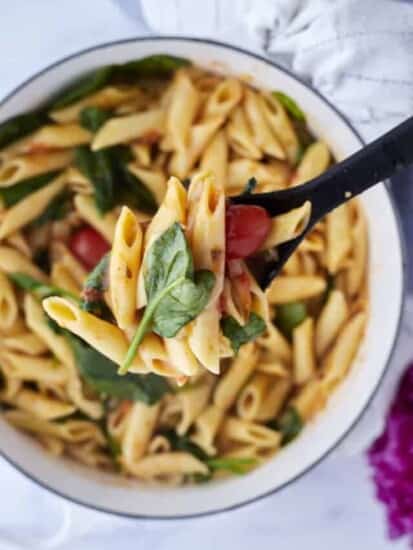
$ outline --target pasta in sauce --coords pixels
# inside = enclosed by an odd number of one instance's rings
[[[255,224],[262,230],[250,252],[236,256],[228,247],[229,207],[226,197],[244,192],[265,192],[302,184],[326,170],[333,161],[328,145],[309,133],[302,110],[285,94],[257,89],[237,78],[213,74],[182,59],[161,55],[109,68],[62,93],[53,104],[0,125],[0,402],[4,418],[56,455],[67,455],[90,466],[145,480],[177,485],[244,473],[278,453],[325,404],[330,393],[347,374],[364,333],[368,312],[366,279],[368,243],[366,219],[358,202],[353,200],[328,215],[307,236],[269,288],[262,292],[253,275],[254,257],[274,256],[278,245],[304,232],[312,209],[309,202],[283,215]]]

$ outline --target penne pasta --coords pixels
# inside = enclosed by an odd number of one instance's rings
[[[343,205],[336,209],[327,216],[326,229],[326,240],[327,244],[326,253],[326,263],[328,271],[333,274],[336,274],[342,266],[350,251],[352,245],[349,214],[347,203]]]
[[[69,165],[72,159],[72,153],[64,151],[62,152],[41,153],[16,157],[11,159],[0,166],[0,188],[5,187],[9,187],[21,181],[37,176],[62,169]]]
[[[224,131],[220,130],[205,149],[200,160],[200,170],[210,172],[214,174],[217,182],[224,186],[227,180],[228,162],[228,146]]]
[[[74,199],[74,203],[76,210],[82,219],[94,228],[110,243],[113,241],[117,218],[116,214],[111,211],[102,216],[97,209],[92,198],[88,196],[77,194]]]
[[[265,250],[271,248],[300,236],[305,230],[309,221],[311,213],[311,203],[307,201],[300,207],[292,210],[285,214],[283,214],[273,218],[271,230],[269,234],[261,247],[261,250]]]
[[[16,323],[19,314],[18,309],[17,297],[16,296],[12,285],[4,274],[0,271],[0,330],[6,331]]]
[[[293,376],[295,384],[300,385],[308,381],[315,373],[316,367],[315,360],[314,337],[314,323],[312,317],[307,317],[304,321],[293,330]]]
[[[315,344],[317,356],[322,357],[335,339],[343,324],[346,320],[349,314],[348,307],[344,294],[339,290],[332,290],[330,293],[326,303],[321,312],[315,327]]]
[[[283,304],[311,298],[315,296],[318,296],[324,292],[326,288],[326,281],[320,276],[279,276],[272,282],[271,286],[267,289],[266,294],[268,299],[271,304]]]
[[[300,185],[317,177],[323,173],[328,167],[330,163],[330,153],[327,145],[323,142],[316,142],[307,148],[291,182],[292,186]]]

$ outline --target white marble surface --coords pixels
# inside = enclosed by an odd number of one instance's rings
[[[153,547],[159,550],[224,548],[228,550],[256,547],[264,550],[276,547],[281,550],[322,549],[348,550],[348,548],[380,550],[406,547],[406,542],[391,543],[386,540],[383,509],[374,499],[368,471],[362,454],[349,455],[348,450],[364,439],[365,431],[360,427],[348,442],[311,472],[282,492],[243,509],[212,518],[179,522],[158,522],[119,520],[76,507],[71,508],[74,521],[73,537],[56,546],[64,550],[111,550],[116,548],[139,550]],[[61,57],[97,43],[144,34],[146,30],[140,18],[132,20],[127,14],[138,15],[137,0],[121,0],[122,10],[108,0],[0,0],[0,49],[1,53],[0,99],[30,75]],[[0,459],[0,550],[44,547],[40,541],[61,527],[67,505],[60,499],[38,488]],[[407,328],[392,367],[393,373],[403,365],[409,356],[413,331]],[[377,405],[366,414],[381,416],[388,391],[384,388],[376,400]],[[234,28],[227,38],[247,45]],[[391,372],[387,379],[391,384],[394,378]]]

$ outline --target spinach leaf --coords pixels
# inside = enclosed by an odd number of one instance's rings
[[[110,65],[98,69],[74,83],[68,88],[60,93],[53,101],[53,109],[59,109],[68,106],[100,90],[112,82],[136,82],[139,78],[152,77],[158,77],[162,78],[167,77],[177,69],[190,63],[185,59],[164,54],[150,56],[139,60],[132,61],[119,65]]]
[[[242,193],[240,194],[245,195],[249,195],[253,193],[257,185],[257,181],[255,177],[253,177],[249,179]]]
[[[275,98],[279,100],[279,101],[290,115],[296,120],[305,121],[306,119],[305,114],[293,98],[286,94],[280,91],[271,92]]]
[[[42,282],[26,274],[17,272],[9,274],[9,277],[14,284],[24,290],[32,293],[40,299],[43,299],[50,296],[59,296],[69,298],[78,302],[80,301],[75,295],[68,291]]]
[[[304,425],[303,421],[297,410],[293,407],[289,406],[280,417],[274,420],[270,421],[267,425],[271,428],[281,432],[282,436],[282,446],[290,442],[299,434],[302,429]]]
[[[107,275],[109,266],[110,255],[109,253],[104,256],[89,274],[84,284],[81,298],[81,309],[94,314],[100,317],[106,312],[106,305],[103,299],[103,293],[108,287]]]
[[[292,123],[299,142],[299,147],[295,161],[297,165],[300,163],[307,149],[311,144],[315,142],[314,136],[310,132],[305,122],[305,121],[293,119]]]
[[[89,385],[99,393],[134,401],[141,401],[149,405],[153,404],[160,400],[163,395],[170,391],[169,385],[164,378],[151,373],[146,375],[128,374],[120,378],[117,373],[117,365],[78,338],[70,334],[69,338],[75,357],[79,371]]]
[[[53,198],[41,215],[37,219],[32,222],[33,226],[38,227],[43,225],[48,222],[63,219],[68,213],[70,209],[70,201],[72,197],[72,193],[66,189]]]
[[[0,124],[0,149],[23,137],[35,131],[48,122],[47,113],[40,111],[38,112],[34,112],[22,114],[9,119]]]
[[[81,173],[89,179],[93,185],[96,205],[99,211],[103,214],[112,209],[115,205],[114,193],[115,179],[111,156],[108,152],[104,150],[94,152],[90,150],[88,146],[78,146],[74,152],[74,163]]]
[[[153,214],[157,208],[157,204],[151,191],[126,168],[130,158],[129,148],[117,146],[93,152],[86,146],[82,146],[75,149],[74,163],[77,167],[94,185],[96,205],[99,211],[103,214],[119,204],[126,204],[131,207]]]
[[[85,97],[98,91],[108,84],[112,76],[114,68],[113,64],[99,69],[82,78],[63,91],[52,101],[52,109],[60,109],[68,106],[73,103],[77,102]]]
[[[276,307],[276,311],[275,324],[286,337],[291,338],[294,328],[303,322],[307,316],[307,306],[302,302],[290,302],[292,303],[283,304]]]
[[[6,207],[10,207],[16,204],[32,193],[44,187],[54,179],[59,173],[59,171],[53,171],[29,178],[28,178],[8,187],[0,188],[0,195]]]
[[[228,338],[235,353],[238,353],[240,347],[244,344],[255,339],[266,330],[266,326],[264,320],[255,313],[251,313],[247,323],[243,326],[241,325],[231,316],[224,317],[221,321],[221,328],[224,335]]]
[[[111,116],[110,112],[97,107],[90,106],[83,109],[80,114],[80,122],[83,127],[93,133],[96,133]]]
[[[155,330],[160,336],[169,337],[174,337],[182,327],[193,319],[203,310],[209,299],[215,280],[214,274],[206,271],[200,271],[194,275],[194,269],[192,255],[182,229],[179,223],[175,223],[158,238],[149,249],[146,261],[145,286],[147,298],[147,305],[124,362],[119,371],[120,375],[125,373],[130,365],[143,338],[149,329]]]
[[[220,470],[224,470],[237,475],[242,475],[247,473],[251,468],[257,464],[257,462],[254,458],[222,457],[223,458],[218,457],[216,458],[210,458],[205,462],[212,471]]]

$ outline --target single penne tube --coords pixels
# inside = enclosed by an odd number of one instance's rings
[[[319,411],[324,408],[327,398],[327,394],[319,378],[315,378],[310,380],[300,388],[292,400],[290,404],[297,412],[303,421],[308,421]]]
[[[24,145],[21,152],[28,153],[33,153],[51,150],[55,150],[71,148],[90,143],[92,136],[90,132],[78,124],[74,123],[60,125],[56,124],[46,125],[31,135]]]
[[[345,377],[358,349],[362,337],[365,329],[366,319],[366,314],[362,311],[353,316],[344,326],[337,337],[336,341],[326,359],[323,369],[322,385],[328,393]]]
[[[230,147],[241,157],[254,160],[260,160],[263,155],[261,151],[255,142],[253,133],[246,117],[244,109],[242,106],[237,106],[231,114],[225,129]]]
[[[47,314],[62,327],[70,331],[81,338],[90,345],[118,365],[122,364],[127,352],[129,345],[125,334],[116,326],[93,315],[82,310],[76,305],[68,300],[57,297],[50,297],[42,301],[43,307]],[[143,364],[138,354],[132,363],[135,372],[147,372],[146,368]]]
[[[195,443],[203,449],[207,454],[212,455],[216,454],[216,449],[214,442],[216,436],[220,425],[224,417],[224,410],[211,403],[199,416],[198,416],[194,423],[194,431],[190,438]]]
[[[211,172],[215,175],[216,181],[220,182],[224,186],[227,179],[228,157],[228,146],[226,137],[224,131],[220,130],[214,137],[204,151],[201,157],[199,166],[201,171],[207,171]]]
[[[175,451],[177,452],[168,452],[149,455],[143,458],[138,462],[134,463],[128,470],[136,477],[146,480],[155,480],[158,478],[163,480],[171,476],[180,475],[198,474],[205,475],[209,472],[208,467],[202,462],[189,453]]]
[[[290,364],[292,357],[292,352],[290,344],[273,323],[267,325],[267,329],[266,333],[258,338],[257,343],[265,350],[265,361],[280,360],[286,364]]]
[[[0,330],[7,331],[11,327],[12,327],[17,320],[19,315],[19,309],[17,299],[12,285],[4,273],[0,272]]]
[[[302,273],[301,256],[298,251],[295,251],[289,258],[283,267],[281,273],[286,276],[296,276]]]
[[[213,404],[224,411],[230,408],[235,402],[240,391],[258,366],[259,355],[256,347],[252,342],[240,347],[240,351],[231,364],[228,370],[219,378],[213,393]]]
[[[231,416],[228,416],[224,421],[220,429],[220,437],[222,437],[226,440],[244,444],[251,444],[261,448],[278,448],[281,442],[281,436],[278,432],[260,424]]]
[[[305,230],[308,224],[311,214],[311,205],[310,201],[306,201],[302,206],[294,209],[284,214],[272,218],[272,226],[269,234],[261,247],[261,250],[265,250],[273,247],[293,239],[302,234]]]
[[[36,357],[22,354],[14,351],[0,350],[0,358],[3,363],[3,367],[8,376],[25,381],[40,382],[44,382],[51,385],[59,385],[64,384],[67,380],[67,370],[55,360],[42,357]]]
[[[172,86],[171,96],[167,110],[166,121],[166,136],[170,144],[171,149],[177,151],[184,151],[189,143],[189,132],[194,120],[200,101],[200,95],[186,71],[177,71]]]
[[[114,236],[117,219],[117,215],[112,211],[107,212],[106,214],[102,215],[98,211],[93,198],[85,195],[81,195],[77,194],[74,199],[74,205],[81,218],[93,227],[110,243],[112,243]]]
[[[0,168],[0,187],[9,187],[21,181],[32,177],[62,169],[69,165],[72,159],[72,152],[60,151],[62,152],[39,153],[30,155],[26,155],[13,158],[3,164]]]
[[[267,360],[266,361],[260,360],[256,369],[256,371],[265,374],[282,378],[286,378],[290,377],[291,373],[289,369],[279,360],[275,360],[271,361]]]
[[[161,376],[170,377],[179,379],[183,374],[170,363],[168,354],[165,347],[164,340],[159,336],[152,332],[148,332],[139,346],[139,355],[142,360],[137,362],[138,367],[136,369],[133,362],[128,372],[142,373],[142,364],[143,364],[147,372],[153,372]]]
[[[182,179],[187,177],[192,169],[215,134],[225,121],[225,117],[221,115],[217,115],[203,119],[192,126],[189,133],[188,145],[184,150],[174,152],[169,163],[169,172],[174,175]]]
[[[76,408],[75,406],[69,403],[62,402],[54,398],[51,398],[29,389],[23,389],[17,393],[12,403],[18,408],[28,412],[39,418],[46,420],[53,420],[67,416],[75,412]]]
[[[122,452],[121,456],[122,464],[127,471],[131,471],[131,468],[144,456],[155,429],[159,413],[159,404],[149,406],[141,402],[134,403],[128,416],[128,420],[124,434],[122,438],[121,445]]]
[[[256,421],[263,422],[267,422],[277,417],[283,408],[290,392],[292,388],[292,382],[291,378],[276,378],[270,386],[266,394],[256,415]]]
[[[184,389],[178,393],[178,398],[181,408],[181,416],[179,422],[176,427],[176,430],[179,435],[185,435],[194,422],[206,408],[211,395],[212,390],[214,383],[214,377],[208,373],[199,381],[194,383],[192,388]]]
[[[34,356],[41,355],[45,354],[48,350],[47,345],[35,334],[30,332],[26,332],[20,334],[16,336],[10,336],[2,338],[0,346],[4,347],[7,350],[15,351],[26,355],[30,355]]]
[[[48,204],[65,188],[66,182],[64,174],[54,179],[47,185],[29,195],[7,210],[0,224],[0,239],[6,238],[34,220],[45,210]]]
[[[173,338],[165,338],[164,343],[170,364],[174,367],[176,371],[181,373],[186,376],[193,376],[197,374],[200,366],[198,361],[191,349],[186,338],[177,337]]]
[[[256,92],[248,88],[245,93],[245,97],[244,106],[247,118],[252,129],[255,143],[260,149],[265,154],[281,160],[286,158],[285,152],[277,136],[272,131],[267,121],[265,114],[265,103],[262,97]]]
[[[273,280],[271,286],[267,289],[266,293],[270,304],[283,304],[303,300],[317,296],[318,296],[324,292],[327,284],[324,278],[320,276],[295,276],[293,277],[281,275]]]
[[[47,282],[47,276],[25,256],[20,252],[10,247],[4,246],[0,246],[0,271],[7,274],[16,273],[23,273],[32,277],[42,282]]]
[[[141,228],[136,218],[131,210],[124,206],[116,225],[109,265],[109,288],[111,308],[116,320],[118,326],[123,330],[131,330],[137,326],[136,311],[136,287],[141,258],[143,237]]]
[[[351,255],[351,262],[347,271],[346,270],[347,285],[347,289],[350,296],[355,296],[361,289],[365,276],[367,266],[368,254],[368,249],[367,228],[364,214],[360,207],[357,207],[357,218],[351,229],[352,248]]]
[[[148,445],[147,450],[148,455],[150,455],[171,452],[171,446],[169,440],[165,436],[161,435],[155,435],[151,440]]]
[[[255,420],[263,403],[271,383],[271,377],[265,374],[257,372],[251,376],[251,378],[239,395],[236,402],[236,412],[239,417],[246,420]]]
[[[226,78],[217,85],[207,100],[204,106],[204,118],[213,117],[218,115],[227,117],[241,100],[243,96],[243,89],[240,81],[234,78]]]
[[[28,237],[23,234],[22,230],[20,230],[15,232],[8,236],[5,240],[5,244],[10,246],[14,248],[25,256],[30,259],[33,257],[33,251],[28,241]]]
[[[324,355],[330,346],[334,341],[341,328],[348,317],[349,311],[348,305],[344,294],[339,290],[333,289],[330,293],[326,302],[317,320],[315,328],[315,345],[317,357],[320,358]]]
[[[291,182],[292,186],[300,185],[317,177],[327,170],[330,163],[331,157],[330,151],[324,142],[318,141],[307,148]]]
[[[329,273],[335,274],[339,271],[349,254],[352,246],[351,229],[348,204],[344,204],[327,215],[326,222],[326,265]]]
[[[49,113],[50,118],[56,122],[62,124],[74,122],[78,120],[80,112],[87,107],[99,107],[103,109],[112,109],[120,105],[136,98],[142,95],[141,90],[136,86],[108,86],[67,107],[55,110]]]
[[[164,172],[160,169],[156,169],[144,168],[137,165],[137,163],[129,163],[128,166],[128,170],[144,183],[147,188],[151,191],[158,205],[162,203],[166,192],[167,183],[167,179]]]
[[[160,138],[164,133],[165,119],[165,112],[161,109],[154,109],[110,119],[101,127],[95,135],[92,144],[91,149],[95,151],[115,145],[123,143],[128,143],[137,140],[141,140],[144,144],[146,139],[155,139],[155,135]]]
[[[260,192],[264,188],[271,190],[283,189],[287,186],[290,175],[290,168],[285,162],[275,161],[265,164],[261,162],[247,158],[231,160],[228,165],[228,179],[226,183],[226,189],[228,194],[236,194],[242,191],[250,178],[255,178],[257,182],[257,187]]]
[[[278,138],[284,149],[288,159],[291,164],[295,164],[297,160],[300,145],[295,130],[283,106],[274,94],[268,93],[262,93],[261,95],[263,99],[263,113],[271,129]]]
[[[303,322],[293,329],[293,377],[295,384],[300,385],[306,382],[314,375],[316,368],[314,341],[314,322],[311,317],[307,317]]]

